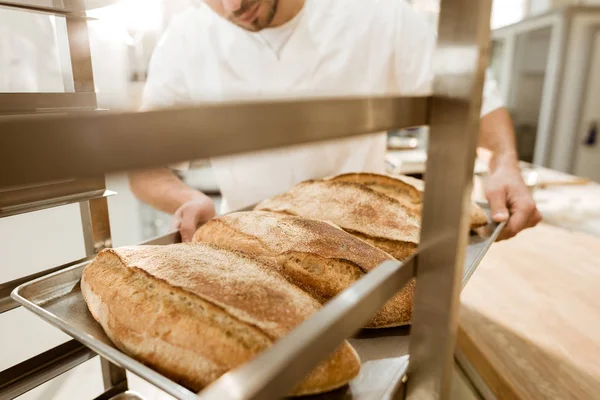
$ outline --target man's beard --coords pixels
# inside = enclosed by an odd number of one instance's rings
[[[252,23],[252,31],[256,32],[268,27],[272,22],[276,14],[279,0],[267,0],[263,5],[270,7],[265,17],[258,16]],[[242,15],[262,1],[263,0],[256,0],[250,2],[241,9],[237,11],[234,15],[234,17],[238,17]],[[241,26],[242,28],[247,29],[247,27]]]

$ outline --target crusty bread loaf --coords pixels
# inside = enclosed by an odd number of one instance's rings
[[[94,318],[100,323],[111,340],[123,351],[193,390],[200,390],[228,371],[250,360],[307,318],[321,307],[317,301],[259,262],[230,251],[206,244],[180,244],[165,246],[141,246],[102,251],[84,270],[81,282],[82,293]],[[321,393],[343,386],[358,374],[360,363],[358,356],[348,343],[344,343],[329,359],[321,363],[295,390],[296,395]]]
[[[365,185],[355,183],[331,180],[319,180],[303,182],[285,193],[264,201],[257,206],[255,210],[262,210],[289,214],[314,219],[331,221],[346,231],[375,246],[390,254],[398,260],[404,260],[416,251],[418,245],[420,232],[420,218],[415,212],[401,204],[393,198],[374,190]]]
[[[195,233],[193,241],[211,243],[226,248],[239,251],[261,260],[267,265],[271,265],[291,282],[306,291],[321,302],[325,303],[350,286],[367,273],[386,261],[394,258],[390,255],[355,237],[330,223],[282,214],[267,212],[255,211],[229,214],[208,222]],[[411,322],[414,284],[410,284],[381,309],[369,323],[366,328],[377,328],[406,325]]]
[[[414,212],[420,215],[422,207],[422,200],[424,188],[423,181],[408,177],[403,176],[393,177],[387,175],[383,175],[368,173],[351,173],[329,178],[329,180],[340,182],[348,182],[362,184],[376,191],[384,194],[396,200]],[[472,229],[487,225],[489,223],[487,215],[477,204],[473,203],[470,216]]]

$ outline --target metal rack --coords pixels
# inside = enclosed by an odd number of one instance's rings
[[[56,180],[44,179],[8,185],[0,184],[0,218],[71,204],[79,204],[82,224],[86,256],[85,260],[80,260],[8,282],[0,283],[0,315],[19,306],[10,297],[11,291],[21,284],[92,258],[99,251],[112,245],[111,238],[107,198],[114,193],[106,189],[103,173],[84,176],[64,176]],[[79,113],[94,112],[97,108],[85,7],[102,6],[102,2],[84,4],[78,1],[66,0],[45,0],[9,1],[1,0],[0,6],[65,17],[67,30],[72,79],[66,86],[73,91],[62,93],[0,93],[0,114],[3,123],[7,120],[22,121],[26,118],[36,119],[45,114],[75,115]],[[14,398],[50,380],[95,357],[95,353],[77,341],[72,340],[0,372],[0,398]],[[108,398],[128,389],[125,370],[101,358],[104,386],[106,390],[104,397]],[[0,130],[3,137],[10,136],[19,138],[22,132],[20,127],[17,131]],[[14,165],[2,169],[2,177],[15,170]],[[3,158],[12,151],[10,147],[3,147]],[[35,133],[40,134],[45,129],[38,129]],[[42,151],[54,148],[55,143]],[[41,123],[46,118],[39,118]]]
[[[410,362],[407,370],[397,371],[407,384],[389,388],[387,398],[437,399],[447,398],[451,381],[462,271],[468,235],[471,182],[477,141],[484,73],[487,62],[491,2],[487,0],[442,0],[435,63],[434,95],[427,97],[334,98],[287,101],[224,103],[137,113],[95,113],[91,95],[94,89],[89,44],[73,40],[75,32],[86,35],[85,3],[64,1],[43,8],[40,1],[18,1],[0,2],[65,15],[67,20],[76,93],[48,96],[0,94],[0,106],[7,106],[5,111],[20,114],[40,108],[54,109],[57,99],[65,114],[0,118],[0,171],[12,171],[0,174],[0,217],[75,202],[80,202],[88,257],[111,243],[104,180],[96,177],[109,172],[161,165],[191,159],[238,153],[422,125],[430,125],[430,135],[421,242],[418,254],[405,263],[391,262],[384,264],[329,303],[320,311],[270,349],[246,365],[226,375],[198,395],[202,399],[271,399],[283,396],[331,351],[347,338],[358,332],[365,322],[355,315],[372,315],[414,276],[418,277],[410,342]],[[94,353],[74,341],[0,373],[0,397],[18,395],[93,357]],[[103,374],[107,398],[128,388],[124,370],[103,359]],[[51,272],[63,270],[76,264],[72,263],[0,286],[0,312],[16,307],[7,294],[21,283]]]

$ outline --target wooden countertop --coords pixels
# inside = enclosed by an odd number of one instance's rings
[[[498,399],[600,399],[600,238],[582,233],[576,233],[542,224],[536,228],[523,232],[516,239],[495,244],[489,252],[463,292],[458,341],[458,347],[476,369]]]

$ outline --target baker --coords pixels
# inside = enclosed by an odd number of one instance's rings
[[[273,97],[292,94],[296,97],[319,95],[374,95],[395,94],[412,95],[429,94],[432,81],[432,58],[436,41],[435,32],[404,0],[205,0],[200,5],[175,18],[159,43],[151,60],[143,101],[144,110],[194,102]],[[286,190],[300,181],[349,172],[385,172],[386,134],[378,133],[361,137],[218,158],[211,161],[223,198],[223,212],[243,208]],[[493,81],[489,78],[485,88],[479,145],[491,152],[490,171],[486,192],[495,221],[509,220],[502,238],[509,238],[526,228],[536,225],[541,219],[519,169],[512,123],[507,110],[503,108]],[[181,230],[183,240],[189,240],[199,224],[215,216],[215,207],[209,197],[183,183],[169,167],[130,173],[131,188],[138,198],[158,209],[174,215],[174,225]],[[187,169],[186,163],[172,168]]]

